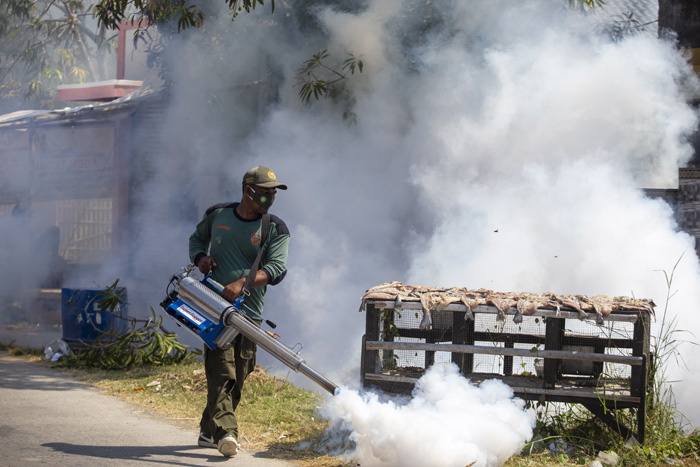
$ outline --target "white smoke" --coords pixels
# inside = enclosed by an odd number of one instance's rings
[[[700,318],[690,310],[697,301],[698,265],[692,237],[679,231],[668,205],[645,198],[639,187],[677,186],[677,167],[686,164],[692,152],[685,138],[697,125],[697,114],[686,104],[683,83],[687,79],[694,93],[698,87],[683,58],[673,51],[673,45],[641,36],[614,45],[596,37],[583,39],[578,18],[564,18],[566,30],[543,26],[539,34],[485,48],[480,66],[467,75],[468,85],[450,88],[450,93],[427,93],[427,89],[447,87],[444,77],[465,76],[462,71],[472,56],[458,47],[430,56],[439,71],[426,84],[416,114],[420,137],[413,138],[419,150],[440,146],[437,157],[413,166],[413,180],[422,190],[422,197],[434,210],[438,228],[414,243],[410,281],[432,285],[482,287],[501,290],[620,295],[654,299],[663,314],[667,287],[663,270],[669,274],[682,256],[671,287],[675,295],[669,304],[669,316],[677,318],[678,339],[698,341],[692,333],[700,327]],[[700,413],[689,392],[697,384],[695,346],[681,342],[678,351],[689,367],[672,365],[668,370],[682,411],[697,425]],[[465,112],[462,107],[476,101],[479,105]],[[425,131],[436,136],[425,141]]]
[[[314,344],[307,351],[308,361],[322,369],[337,366],[339,355],[358,348],[364,316],[354,313],[358,297],[369,286],[392,280],[429,285],[540,292],[623,295],[654,299],[661,307],[667,294],[664,276],[683,255],[673,286],[678,289],[669,311],[683,331],[698,329],[697,317],[690,314],[699,277],[692,237],[679,231],[670,208],[663,202],[645,198],[640,187],[677,187],[677,167],[685,164],[693,153],[687,139],[697,125],[697,115],[687,103],[688,93],[697,90],[697,80],[673,44],[641,35],[615,44],[595,34],[589,18],[544,2],[527,2],[517,7],[508,2],[450,3],[444,33],[410,51],[418,62],[411,72],[404,70],[400,48],[385,23],[402,15],[401,2],[371,2],[365,12],[356,16],[326,10],[323,17],[333,40],[331,50],[352,50],[360,44],[369,49],[365,73],[356,79],[356,127],[328,117],[328,108],[314,105],[310,112],[300,108],[295,88],[288,86],[281,106],[270,115],[256,138],[250,139],[251,161],[271,165],[292,188],[280,196],[276,208],[292,226],[289,279],[269,295],[269,308],[289,315],[288,332]],[[680,406],[697,423],[694,405],[683,397],[685,384],[677,384]],[[672,373],[692,388],[694,378],[680,366]],[[356,362],[358,352],[351,351],[348,359]],[[682,353],[693,353],[693,347],[683,346]]]
[[[519,8],[502,2],[452,3],[448,29],[454,33],[413,51],[422,64],[418,73],[405,73],[396,54],[398,49],[380,23],[400,11],[399,2],[372,2],[365,13],[356,17],[327,11],[323,16],[340,50],[363,44],[379,62],[367,61],[367,72],[357,81],[357,127],[348,128],[327,119],[325,113],[304,113],[292,105],[275,111],[251,147],[288,179],[299,181],[279,209],[294,223],[291,273],[283,294],[271,302],[299,319],[295,335],[310,336],[309,361],[323,369],[340,359],[355,361],[363,323],[350,304],[366,286],[394,279],[429,285],[540,292],[623,295],[655,299],[659,316],[665,311],[666,276],[682,256],[671,288],[676,291],[668,311],[680,330],[698,330],[698,318],[692,311],[700,275],[692,237],[679,231],[668,204],[645,198],[640,187],[676,187],[678,166],[683,166],[693,153],[685,138],[697,127],[697,114],[686,104],[688,89],[698,85],[672,44],[641,36],[616,44],[594,34],[587,19],[540,2],[527,2]],[[401,455],[417,442],[411,430],[373,430],[361,414],[374,412],[398,427],[409,408],[380,403],[373,396],[348,393],[337,404],[356,432],[359,459],[372,465],[409,465]],[[691,390],[697,384],[695,347],[682,343],[678,350],[688,367],[669,359],[668,377],[674,380],[679,409],[696,425],[700,418]],[[518,446],[503,450],[494,447],[491,460],[478,458],[481,466],[513,454]],[[452,460],[436,457],[435,465],[451,465]],[[434,417],[443,412],[432,406]]]
[[[326,415],[332,420],[342,419],[354,429],[351,439],[357,447],[353,454],[365,466],[394,466],[417,467],[427,465],[463,467],[468,464],[481,467],[501,465],[512,455],[518,452],[531,436],[535,418],[533,410],[524,410],[524,401],[514,398],[510,387],[497,380],[487,380],[477,387],[461,376],[455,364],[443,365],[439,364],[431,367],[417,384],[409,401],[380,400],[376,393],[361,393],[343,388],[326,409]]]
[[[178,90],[157,137],[166,142],[161,153],[148,154],[157,173],[133,204],[146,209],[132,214],[142,233],[133,243],[144,248],[135,254],[138,272],[155,282],[148,302],[156,307],[168,276],[187,261],[187,238],[207,205],[239,199],[241,174],[254,165],[268,165],[290,189],[279,194],[271,211],[287,222],[291,237],[287,279],[266,294],[266,316],[281,325],[277,329],[286,343],[304,342],[303,356],[313,368],[348,386],[356,381],[365,315],[357,312],[360,296],[371,286],[387,281],[512,291],[623,295],[654,299],[662,314],[667,292],[665,276],[682,256],[674,275],[669,312],[680,330],[697,331],[700,271],[692,237],[679,231],[669,205],[644,197],[640,187],[677,187],[677,167],[687,163],[693,152],[687,140],[699,121],[686,99],[699,85],[674,44],[644,35],[613,43],[597,34],[595,21],[565,7],[566,2],[489,0],[431,2],[445,13],[429,35],[414,40],[405,24],[422,24],[400,0],[371,0],[358,15],[320,8],[316,13],[330,40],[270,25],[289,13],[282,4],[272,16],[264,8],[238,17],[233,24],[222,14],[232,40],[223,35],[218,47],[231,51],[229,61],[212,65],[206,58],[217,53],[185,39],[172,55]],[[294,77],[298,66],[323,47],[340,63],[348,52],[363,58],[365,70],[347,80],[354,91],[356,126],[341,119],[342,110],[327,100],[301,105]],[[446,370],[434,370],[416,400],[404,406],[381,404],[371,396],[342,391],[338,410],[353,423],[363,461],[385,462],[369,443],[373,431],[360,419],[370,406],[395,421],[432,400],[431,390],[452,401],[433,381],[441,379],[485,402],[511,405],[513,417],[530,417],[496,387],[501,397],[493,399]],[[678,351],[689,367],[671,360],[668,370],[681,410],[697,426],[700,412],[692,393],[700,373],[697,347],[683,344]],[[254,91],[229,92],[232,86],[263,77],[260,56],[266,56],[281,80],[277,101],[260,123],[250,104]],[[464,457],[496,465],[527,439],[529,427],[500,431],[513,441],[502,449],[484,442],[485,453],[470,448],[471,437],[456,431],[452,444],[465,442]],[[398,457],[412,435],[408,426],[398,426],[385,436],[381,451]],[[188,194],[195,197],[198,213],[174,218],[167,213]],[[276,361],[259,353],[262,364],[282,372]],[[433,404],[431,415],[443,418],[442,404]],[[302,377],[294,381],[312,386]]]
[[[697,89],[697,82],[674,45],[642,35],[616,44],[596,35],[588,18],[543,2],[527,2],[515,7],[511,2],[450,2],[448,22],[434,40],[411,50],[418,63],[410,73],[404,69],[399,45],[387,30],[387,23],[403,14],[401,2],[374,2],[359,16],[325,10],[322,16],[333,40],[331,50],[366,52],[366,72],[355,80],[357,125],[352,128],[329,117],[327,105],[301,110],[293,87],[264,123],[258,137],[249,140],[250,162],[271,165],[290,187],[275,207],[293,228],[289,276],[280,290],[270,292],[267,310],[288,316],[285,331],[307,342],[306,360],[318,369],[354,367],[365,317],[355,312],[357,300],[366,287],[391,280],[428,285],[539,292],[621,295],[655,299],[662,315],[668,288],[662,271],[670,273],[679,258],[669,311],[680,330],[697,330],[698,318],[693,312],[700,275],[692,237],[679,231],[668,204],[646,198],[640,187],[677,187],[677,168],[688,161],[693,152],[686,139],[697,126],[697,115],[687,103],[688,92]],[[354,428],[361,462],[404,466],[401,452],[415,453],[415,424],[400,423],[410,409],[347,392],[335,403]],[[674,385],[680,409],[696,425],[700,417],[690,389],[697,385],[695,347],[683,344],[678,350],[690,368],[670,362],[668,377],[682,381]],[[496,446],[478,459],[484,466],[508,457],[527,438],[505,429],[517,442],[502,451]],[[375,412],[383,414],[372,421],[391,420],[392,429],[374,430],[363,416]],[[469,442],[470,436],[454,430],[450,443]],[[439,419],[442,407],[432,406],[429,413]],[[451,465],[452,460],[436,457],[435,465]],[[405,407],[421,407],[420,395]]]

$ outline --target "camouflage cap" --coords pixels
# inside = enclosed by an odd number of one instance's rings
[[[276,176],[272,170],[263,166],[260,166],[253,168],[246,172],[243,178],[242,186],[249,185],[255,185],[266,188],[278,188],[284,190],[288,189],[286,185],[278,182]]]

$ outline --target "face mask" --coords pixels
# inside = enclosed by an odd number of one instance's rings
[[[252,187],[250,188],[254,195],[253,197],[248,196],[258,205],[267,210],[271,207],[274,201],[275,196],[274,194],[260,193],[256,192]]]

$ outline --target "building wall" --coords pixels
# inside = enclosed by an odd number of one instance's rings
[[[700,169],[696,168],[680,168],[679,173],[678,202],[677,207],[677,216],[679,220],[679,227],[686,232],[694,236],[696,240],[696,251],[700,256]]]
[[[700,2],[697,0],[659,0],[659,33],[664,35],[664,31],[672,30],[678,35],[679,45],[683,48],[693,48],[700,47]]]
[[[665,200],[674,210],[679,228],[694,237],[696,241],[695,250],[700,258],[700,168],[679,168],[679,183],[677,189],[644,189],[645,193],[651,198]]]
[[[687,54],[689,61],[696,73],[700,74],[700,0],[658,0],[659,37],[664,37],[670,35],[677,37],[679,48],[684,49]],[[695,154],[688,163],[688,167],[700,167],[700,132],[696,131],[689,139],[695,150]],[[700,95],[690,98],[697,111],[700,111]]]

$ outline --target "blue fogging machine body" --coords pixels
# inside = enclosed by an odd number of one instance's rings
[[[228,302],[220,294],[224,287],[208,276],[200,281],[190,275],[194,270],[194,265],[189,265],[171,277],[167,295],[160,306],[179,326],[185,328],[198,338],[210,349],[220,348],[225,350],[240,333],[252,341],[293,370],[303,374],[332,394],[336,394],[339,388],[325,377],[309,367],[301,357],[291,349],[278,341],[275,335],[261,329],[257,323],[246,316],[242,311],[244,298],[239,298],[233,303]]]

